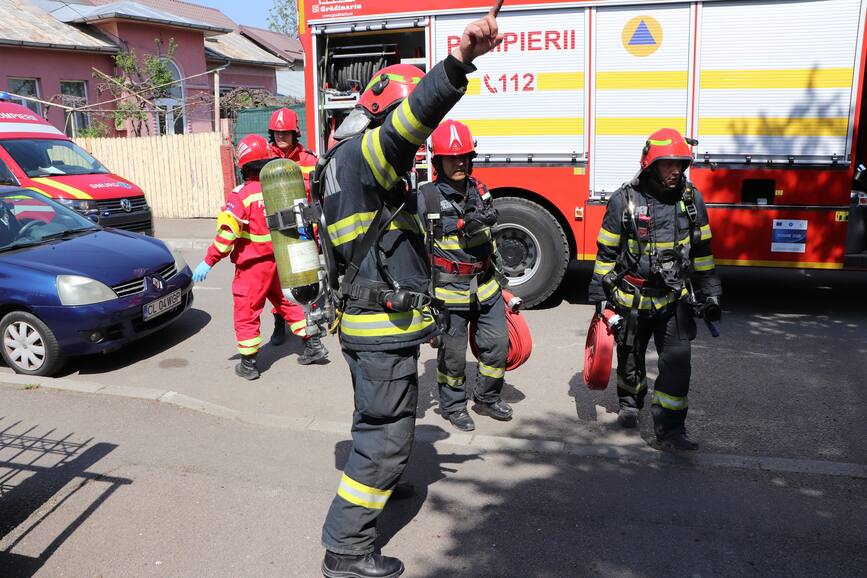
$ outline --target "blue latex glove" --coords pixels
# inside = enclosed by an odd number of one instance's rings
[[[199,283],[204,281],[212,267],[207,264],[206,262],[202,261],[196,267],[193,273],[192,277],[194,282]]]

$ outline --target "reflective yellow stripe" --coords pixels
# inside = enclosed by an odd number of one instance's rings
[[[341,319],[341,332],[347,336],[366,337],[391,336],[408,336],[425,330],[436,323],[428,307],[421,312],[415,310],[408,312],[394,312],[363,314],[352,314],[344,313]]]
[[[608,118],[602,117],[596,119],[596,131],[598,135],[611,136],[630,136],[650,134],[662,128],[673,128],[685,133],[686,125],[686,117],[664,117],[656,118],[638,117]]]
[[[230,243],[234,241],[238,237],[233,231],[221,228],[217,233],[217,237],[218,237]]]
[[[596,89],[601,90],[650,90],[671,89],[675,90],[686,89],[688,84],[688,71],[616,71],[606,72],[596,71]]]
[[[708,225],[701,226],[700,229],[701,236],[700,238],[702,241],[707,240],[712,238],[712,235],[709,223]]]
[[[406,140],[415,145],[420,145],[433,130],[429,128],[418,121],[411,109],[409,99],[405,99],[395,111],[391,118],[394,125],[400,135]]]
[[[646,380],[643,380],[636,385],[631,385],[626,382],[621,375],[617,374],[617,387],[625,390],[631,393],[636,394],[638,393],[647,387]]]
[[[687,409],[688,405],[688,401],[686,396],[682,397],[670,395],[659,391],[654,391],[654,396],[653,403],[670,410],[678,411]]]
[[[485,364],[480,361],[478,367],[479,374],[488,377],[495,379],[503,378],[505,374],[505,368],[499,368],[491,366]]]
[[[436,376],[436,380],[437,384],[442,384],[446,385],[450,387],[457,388],[463,386],[465,382],[465,376],[456,377],[450,376],[444,373],[437,369]]]
[[[380,140],[380,134],[381,126],[375,129],[366,133],[362,140],[362,150],[363,156],[373,172],[374,176],[382,188],[389,190],[397,182],[398,177],[394,169],[388,162],[383,152]]]
[[[219,252],[224,254],[227,253],[231,250],[231,245],[228,245],[220,243],[215,240],[213,243],[213,245]]]
[[[238,341],[238,346],[252,346],[261,344],[262,340],[261,335],[251,339],[246,340]]]
[[[260,348],[259,346],[256,346],[252,347],[239,347],[237,348],[238,352],[242,355],[252,355],[256,353],[257,353]]]
[[[381,510],[387,502],[392,492],[391,490],[382,490],[365,485],[352,479],[344,473],[338,488],[337,493],[340,497],[353,504],[370,509]]]
[[[87,193],[79,189],[58,181],[56,179],[44,177],[31,178],[34,181],[41,184],[50,186],[69,194],[76,199],[92,199],[93,197]]]
[[[390,80],[403,83],[419,84],[421,77],[412,77],[408,78],[403,75],[396,74],[392,73],[388,73],[384,75]],[[376,84],[380,80],[382,75],[377,75],[372,78],[367,86],[364,90],[368,90]]]
[[[491,242],[491,229],[486,227],[483,231],[469,239],[463,239],[456,235],[447,235],[435,240],[436,247],[444,251],[452,251],[478,247]]]
[[[437,287],[435,290],[437,298],[441,299],[447,304],[457,305],[458,304],[469,304],[471,299],[471,294],[469,289],[463,290],[454,290]],[[495,295],[500,286],[494,276],[477,289],[476,295],[479,302],[483,302]]]
[[[469,127],[474,137],[485,136],[543,136],[556,135],[575,136],[584,134],[584,125],[583,118],[577,117],[554,117],[550,118],[518,118],[505,120],[495,119],[461,119],[461,121]]]
[[[375,210],[370,212],[360,213],[353,214],[327,226],[327,229],[333,245],[337,246],[353,240],[361,235],[366,231],[376,214]]]
[[[306,320],[301,320],[290,325],[290,331],[294,334],[300,337],[307,337],[307,325]]]
[[[604,228],[600,228],[597,238],[597,243],[607,246],[614,247],[618,247],[620,242],[621,235],[609,231]]]
[[[254,193],[243,199],[243,206],[248,207],[253,203],[259,201],[263,201],[263,197],[261,193]]]
[[[694,269],[699,272],[708,271],[714,269],[715,265],[713,256],[709,256],[705,257],[701,257],[695,258],[694,263]]]
[[[654,242],[652,243],[643,243],[644,254],[650,254],[653,249],[675,249],[675,242]],[[628,248],[634,255],[638,250],[638,243],[633,239],[628,239]],[[688,235],[680,240],[679,244],[688,247],[690,244]]]
[[[27,189],[31,190],[47,197],[51,198],[50,194],[42,190],[37,187],[32,186],[28,186]]]
[[[303,166],[299,165],[300,171],[301,169],[302,174],[308,174],[314,171],[315,170],[315,166]]]
[[[744,70],[702,70],[700,76],[700,85],[702,89],[791,89],[850,88],[852,83],[854,69],[850,67],[840,68],[782,69],[764,70],[760,69]]]
[[[568,90],[583,91],[585,82],[583,72],[541,72],[536,75],[536,91],[555,91]]]
[[[241,225],[236,216],[231,211],[221,211],[217,217],[217,228],[227,227],[234,233],[236,237],[240,234]]]
[[[271,242],[272,240],[270,233],[265,235],[258,235],[250,233],[246,231],[241,231],[240,238],[249,240],[254,243],[264,243]]]
[[[613,270],[615,266],[615,262],[611,261],[606,261],[596,260],[594,268],[594,274],[605,275]]]
[[[638,309],[648,311],[652,309],[660,309],[679,300],[679,298],[684,296],[689,293],[686,288],[682,288],[679,297],[675,292],[671,292],[661,297],[652,297],[645,295],[640,295],[639,305]],[[614,297],[617,302],[627,308],[631,308],[633,303],[634,297],[631,293],[624,291],[619,288],[615,288]]]
[[[826,117],[805,117],[801,118],[779,117],[701,117],[699,121],[699,135],[710,136],[774,136],[778,137],[789,136],[816,137],[842,137],[847,135],[849,118],[845,116],[830,116]]]

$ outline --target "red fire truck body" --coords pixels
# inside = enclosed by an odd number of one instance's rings
[[[496,235],[515,291],[533,305],[550,296],[561,282],[570,259],[592,260],[607,197],[634,176],[647,135],[668,126],[698,140],[689,177],[708,202],[717,265],[835,269],[867,267],[867,194],[852,191],[857,168],[865,147],[863,99],[867,0],[623,1],[508,0],[497,19],[506,38],[498,50],[479,59],[465,97],[448,116],[469,125],[478,141],[475,173],[493,192],[502,219]],[[474,0],[392,2],[384,0],[299,0],[301,39],[305,49],[308,145],[322,154],[331,132],[355,103],[359,92],[379,66],[407,61],[426,70],[450,52],[465,25],[487,11],[489,2]]]

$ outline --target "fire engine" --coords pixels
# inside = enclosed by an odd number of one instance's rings
[[[862,100],[865,63],[864,41],[866,0],[786,0],[620,1],[508,0],[497,19],[505,40],[494,52],[479,59],[464,97],[448,116],[469,125],[478,141],[474,172],[492,191],[501,219],[495,235],[514,291],[532,306],[549,297],[561,283],[570,260],[592,260],[607,197],[635,175],[647,135],[666,126],[698,141],[689,177],[708,202],[717,265],[819,269],[865,268],[867,196],[856,171],[867,140]],[[487,0],[412,0],[301,0],[299,25],[306,62],[308,147],[323,153],[331,133],[352,108],[373,72],[385,65],[403,61],[428,70],[455,46],[465,25],[489,9]]]

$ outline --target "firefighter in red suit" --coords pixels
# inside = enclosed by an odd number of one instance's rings
[[[272,112],[269,123],[269,141],[272,153],[277,158],[286,158],[295,162],[299,165],[304,178],[305,188],[309,199],[309,178],[315,168],[317,161],[316,155],[306,149],[300,144],[301,134],[298,117],[295,111],[285,107]],[[271,345],[281,345],[285,339],[285,325],[275,307],[271,312],[274,316],[274,332],[271,337]]]
[[[234,325],[241,362],[235,366],[235,373],[248,380],[258,379],[259,375],[256,360],[262,341],[260,330],[260,318],[266,299],[271,302],[281,318],[289,322],[291,331],[304,339],[305,348],[298,360],[300,364],[306,365],[325,358],[328,353],[317,335],[309,337],[305,335],[306,323],[303,308],[287,300],[283,295],[278,278],[269,229],[266,224],[259,174],[262,167],[274,157],[266,140],[259,135],[248,135],[241,140],[237,149],[238,162],[245,182],[232,192],[217,219],[218,229],[217,234],[204,259],[194,270],[193,280],[201,283],[215,264],[228,255],[236,267],[232,288],[234,303]]]

